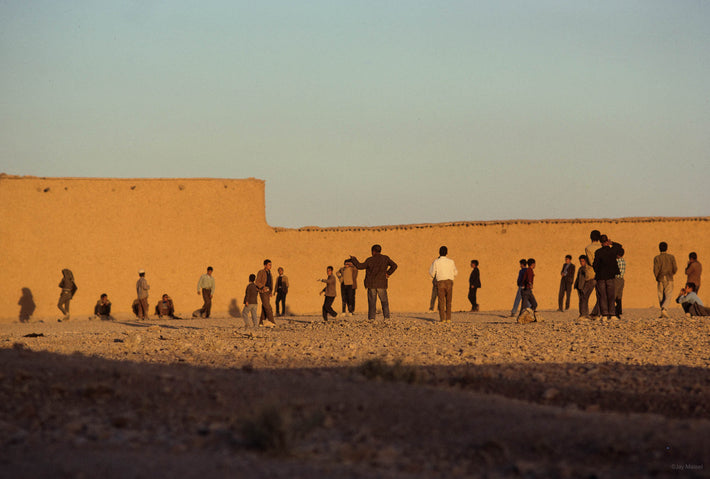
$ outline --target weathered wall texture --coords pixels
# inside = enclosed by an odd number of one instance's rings
[[[248,275],[260,269],[264,258],[270,258],[275,268],[283,265],[292,285],[287,301],[290,311],[300,314],[319,312],[322,300],[318,278],[324,277],[327,264],[338,268],[350,253],[364,261],[375,242],[400,265],[390,282],[390,302],[394,311],[422,312],[427,310],[431,285],[427,270],[440,245],[446,244],[460,272],[454,287],[454,309],[470,309],[466,298],[470,259],[479,259],[483,284],[478,300],[484,310],[510,310],[520,257],[536,257],[536,296],[542,309],[556,309],[559,274],[565,253],[578,257],[589,242],[589,231],[597,228],[625,246],[627,271],[624,305],[632,309],[657,305],[651,266],[659,241],[667,241],[679,264],[676,289],[686,280],[682,273],[689,251],[697,251],[701,262],[710,255],[710,218],[638,218],[615,220],[576,220],[518,221],[396,226],[366,228],[288,229],[268,227],[265,218],[264,182],[260,180],[174,179],[98,179],[0,177],[0,321],[18,320],[23,287],[31,291],[36,308],[32,319],[60,317],[56,305],[62,268],[73,270],[79,289],[72,303],[73,316],[89,316],[100,293],[107,292],[117,312],[128,312],[134,295],[138,269],[145,268],[151,288],[151,308],[164,291],[173,296],[179,313],[186,316],[201,305],[195,283],[208,265],[214,266],[217,285],[214,314],[226,316],[234,302],[240,306]],[[360,280],[357,296],[357,310],[366,310],[365,292]],[[699,295],[710,303],[705,291],[710,291],[706,284]]]

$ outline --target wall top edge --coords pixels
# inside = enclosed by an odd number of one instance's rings
[[[545,219],[533,220],[525,219],[478,221],[469,221],[434,223],[412,224],[397,225],[365,226],[322,227],[312,226],[297,228],[274,227],[274,232],[328,232],[351,231],[388,231],[455,227],[486,226],[532,225],[547,224],[604,224],[637,223],[678,222],[705,222],[710,221],[710,215],[700,217],[638,217],[604,218],[558,219]]]
[[[0,181],[5,180],[51,181],[85,181],[89,182],[94,181],[130,182],[151,181],[178,181],[182,182],[191,181],[207,181],[222,182],[226,181],[235,182],[260,182],[264,184],[265,180],[251,177],[249,178],[202,178],[192,177],[188,178],[182,177],[128,178],[94,177],[43,177],[27,175],[12,175],[4,173],[0,173]]]

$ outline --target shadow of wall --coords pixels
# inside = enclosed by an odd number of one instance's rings
[[[117,436],[110,446],[113,455],[129,453],[135,459],[135,438],[150,438],[140,443],[153,465],[156,457],[166,460],[158,451],[172,451],[165,466],[189,453],[219,451],[223,457],[255,452],[248,429],[240,427],[268,410],[279,411],[277,426],[265,429],[270,435],[296,433],[290,428],[311,425],[290,437],[289,447],[334,451],[332,456],[302,456],[309,463],[321,463],[327,457],[329,470],[343,462],[340,448],[332,449],[333,437],[345,437],[344,443],[365,442],[376,448],[391,446],[405,458],[416,457],[444,472],[475,455],[476,444],[497,444],[496,449],[505,453],[504,465],[520,460],[530,464],[532,443],[536,460],[557,465],[564,461],[612,470],[621,466],[631,468],[613,476],[629,477],[640,471],[669,470],[668,464],[702,464],[707,452],[708,423],[706,403],[702,395],[686,393],[700,382],[707,384],[708,371],[702,368],[635,366],[612,363],[586,364],[519,364],[445,368],[412,366],[406,371],[392,369],[393,365],[291,369],[259,369],[256,375],[251,367],[213,368],[185,365],[146,364],[78,355],[65,356],[44,352],[33,352],[19,345],[13,349],[0,350],[0,372],[23,386],[0,389],[0,398],[6,406],[0,415],[7,426],[24,431],[33,448],[21,448],[11,440],[4,464],[8,470],[29,470],[18,466],[18,458],[48,467],[48,473],[34,474],[49,477],[56,471],[56,456],[44,452],[71,443],[74,471],[102,449],[96,443],[99,430],[107,437]],[[540,393],[535,376],[552,377],[571,369],[584,371],[603,370],[597,377],[606,387],[571,384],[569,389],[560,386],[555,397]],[[205,476],[205,456],[200,456],[196,477],[224,477],[225,465]],[[643,383],[668,382],[669,386],[653,391],[643,391]],[[367,464],[369,476],[377,465],[359,453],[351,458]],[[638,388],[623,387],[625,376],[639,377]],[[26,399],[30,394],[37,406],[35,414],[26,413]],[[469,464],[467,475],[475,476],[484,464]],[[273,461],[255,461],[254,466],[265,463],[273,475]],[[85,426],[68,430],[80,416]],[[295,454],[288,463],[291,472],[298,463]],[[537,405],[528,401],[568,408],[564,410]],[[175,443],[191,445],[176,453]],[[634,412],[659,414],[666,417],[628,414]],[[625,414],[597,414],[598,410],[619,412]],[[474,394],[470,391],[496,392],[496,395]],[[259,421],[264,429],[275,421]],[[497,394],[503,394],[523,401],[511,401]]]
[[[292,284],[286,301],[288,311],[295,314],[316,314],[322,309],[321,282],[328,264],[338,268],[351,253],[362,260],[370,255],[370,246],[376,242],[400,266],[390,281],[389,295],[392,311],[423,311],[428,309],[431,286],[428,269],[443,243],[460,271],[454,284],[453,309],[470,310],[467,298],[470,259],[479,259],[482,285],[477,296],[482,310],[510,310],[513,301],[519,258],[537,258],[535,294],[541,309],[556,309],[560,270],[566,253],[576,258],[589,242],[589,231],[597,228],[625,246],[627,268],[624,308],[645,308],[657,305],[652,265],[659,241],[667,241],[681,271],[676,277],[676,290],[686,278],[682,273],[689,251],[697,251],[701,262],[710,255],[710,221],[706,218],[637,218],[614,220],[576,220],[475,222],[360,228],[304,228],[299,230],[268,227],[265,216],[264,181],[254,179],[234,180],[202,179],[110,179],[22,178],[2,176],[0,182],[0,244],[5,252],[0,259],[0,288],[9,293],[0,297],[0,321],[12,321],[17,316],[15,294],[22,294],[14,280],[21,277],[34,296],[35,317],[57,316],[56,303],[59,293],[55,278],[63,268],[71,268],[80,289],[72,301],[72,316],[91,315],[101,292],[109,295],[117,313],[130,311],[139,269],[144,269],[151,288],[149,302],[152,307],[165,292],[173,298],[178,316],[186,317],[203,302],[195,292],[198,279],[208,265],[213,266],[216,286],[212,315],[233,315],[232,298],[241,298],[249,276],[262,268],[263,259],[271,258],[274,268],[283,267]],[[366,294],[361,271],[356,292],[356,312],[366,310]],[[340,297],[334,305],[339,311]]]

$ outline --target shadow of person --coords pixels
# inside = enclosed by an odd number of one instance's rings
[[[19,318],[20,322],[29,322],[30,318],[34,312],[36,307],[31,290],[25,287],[26,288],[22,288],[22,295],[17,304],[21,306],[19,314]]]
[[[233,298],[230,303],[229,308],[229,315],[233,318],[241,318],[241,310],[236,299],[234,298]]]

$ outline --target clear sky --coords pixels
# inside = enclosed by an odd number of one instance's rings
[[[167,177],[260,178],[266,180],[267,221],[274,226],[296,227],[519,219],[710,215],[710,0],[504,1],[393,0],[221,1],[82,1],[0,0],[0,172],[22,175],[89,177]]]

